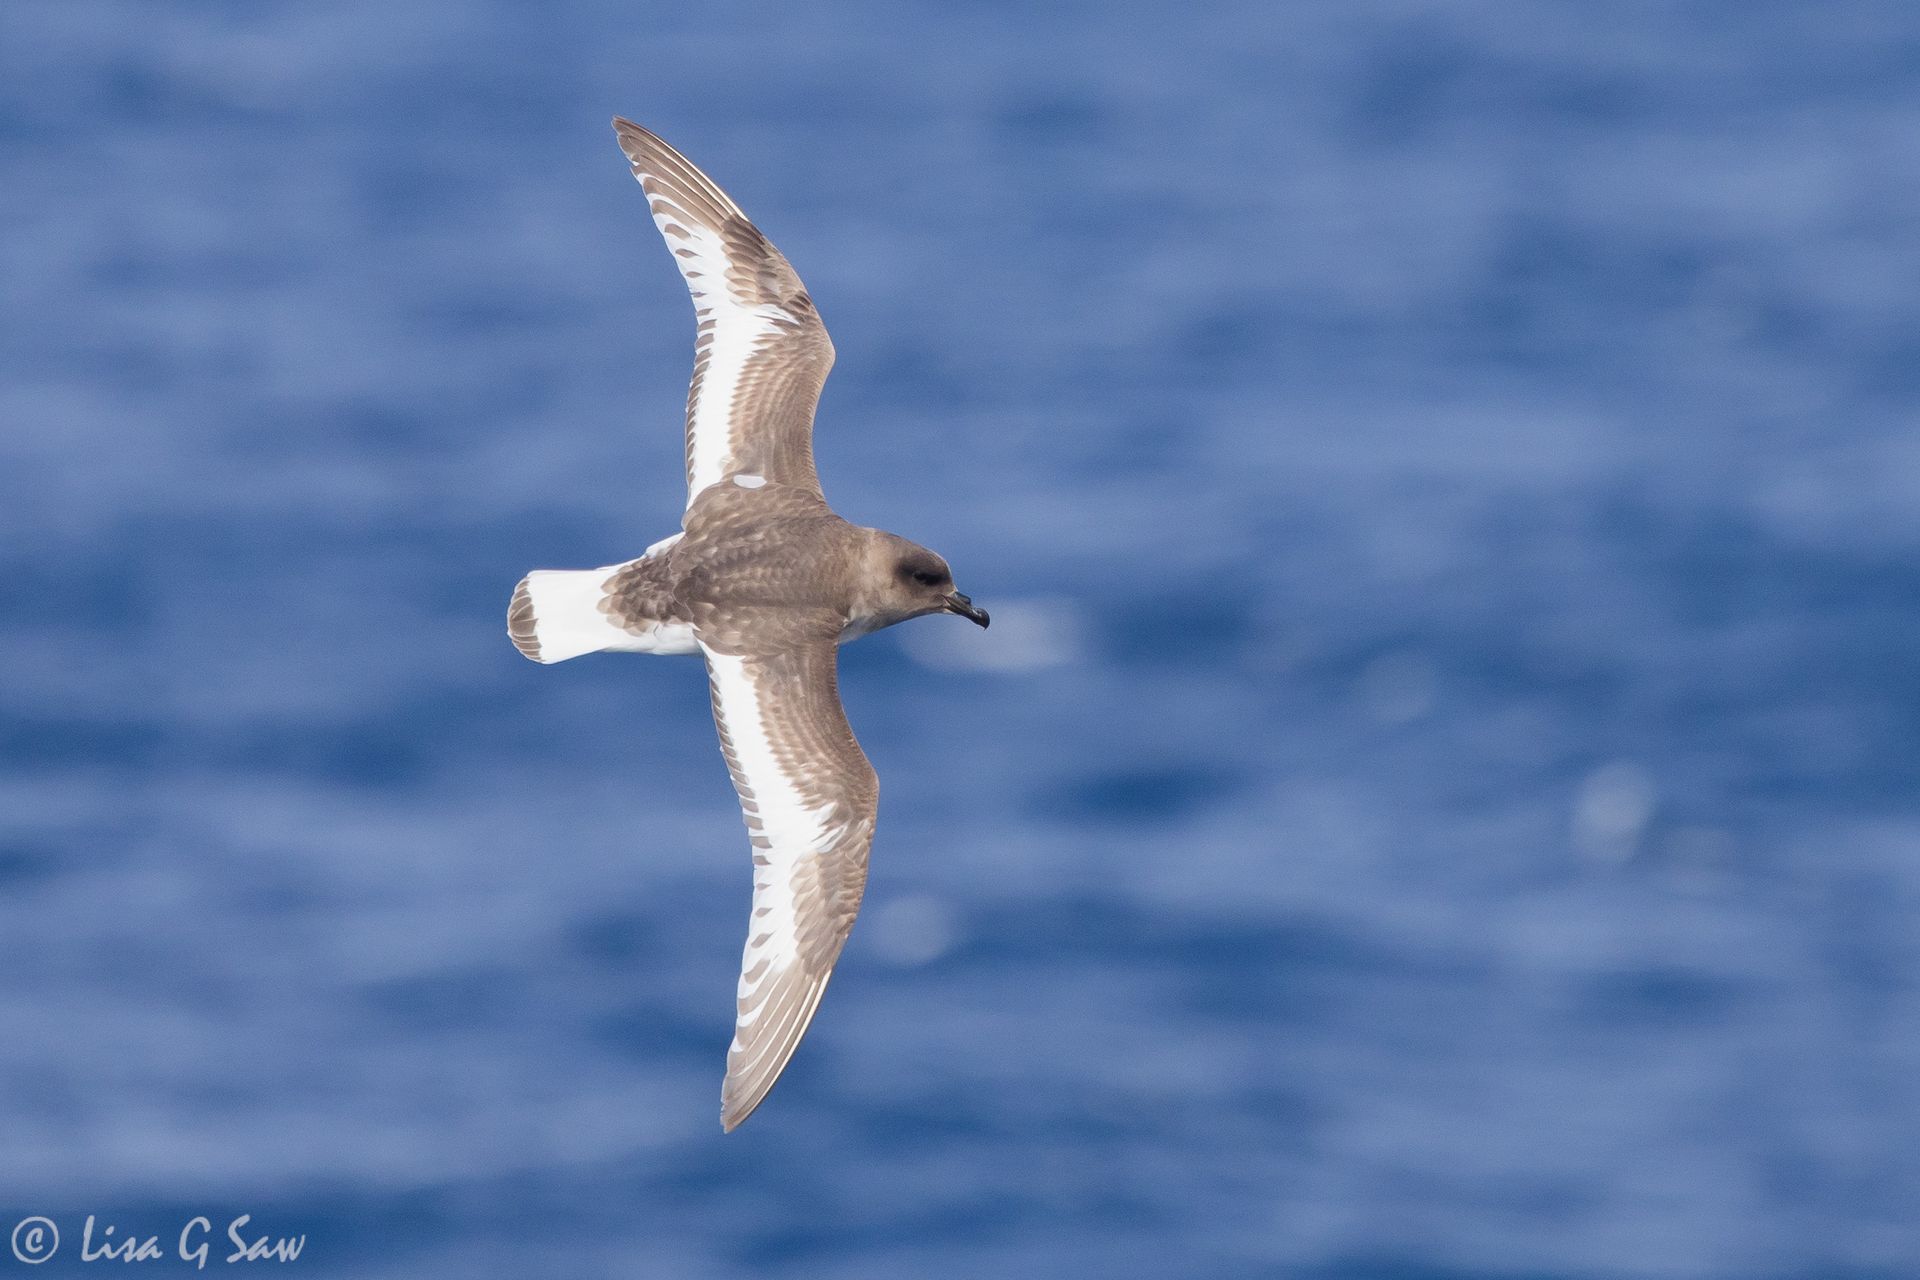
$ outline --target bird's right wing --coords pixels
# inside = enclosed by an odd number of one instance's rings
[[[706,647],[713,709],[723,749],[750,834],[755,869],[752,914],[737,994],[737,1020],[723,1093],[722,1126],[730,1132],[760,1104],[797,1048],[818,1006],[863,898],[877,806],[877,777],[850,730],[837,690],[835,639],[825,636],[774,656],[730,656]]]
[[[613,121],[622,148],[649,200],[652,214],[689,287],[697,315],[696,361],[687,404],[686,453],[689,504],[706,487],[735,474],[756,474],[770,481],[819,491],[811,444],[815,407],[834,358],[833,344],[803,285],[789,263],[722,190],[674,148],[641,126],[617,117]]]

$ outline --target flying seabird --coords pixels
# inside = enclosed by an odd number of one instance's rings
[[[754,857],[754,894],[722,1101],[722,1127],[731,1132],[761,1103],[789,1061],[818,1007],[862,900],[877,810],[877,776],[850,729],[837,690],[836,646],[920,614],[953,613],[986,627],[990,616],[955,588],[947,561],[902,537],[848,523],[827,506],[816,474],[811,440],[816,404],[836,352],[814,304],[787,260],[719,187],[668,143],[618,116],[613,127],[693,299],[697,320],[695,362],[686,408],[687,503],[680,532],[654,544],[640,558],[592,570],[531,572],[517,585],[509,609],[509,636],[524,657],[547,664],[598,651],[705,655],[719,743],[738,794]]]

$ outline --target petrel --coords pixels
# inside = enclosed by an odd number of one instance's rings
[[[694,368],[686,408],[687,503],[680,532],[654,544],[640,558],[592,570],[535,570],[517,585],[509,609],[509,636],[524,657],[547,664],[598,651],[704,655],[719,742],[741,804],[754,862],[754,893],[722,1100],[722,1126],[730,1132],[763,1102],[812,1020],[862,901],[877,810],[877,776],[848,725],[837,687],[836,647],[917,615],[951,612],[986,627],[990,616],[956,589],[946,560],[903,537],[849,523],[827,506],[816,474],[811,439],[816,405],[836,352],[812,300],[791,265],[723,191],[675,149],[643,127],[616,116],[613,127],[693,299],[697,320]]]

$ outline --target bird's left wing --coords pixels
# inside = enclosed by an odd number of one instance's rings
[[[796,1049],[818,1006],[863,898],[877,806],[877,777],[848,726],[837,688],[835,639],[826,635],[772,656],[731,656],[706,647],[713,709],[723,749],[750,834],[755,869],[752,913],[737,994],[737,1020],[723,1093],[722,1126],[730,1132],[762,1102]]]
[[[696,356],[685,416],[688,505],[707,487],[734,474],[756,474],[772,482],[820,491],[811,446],[815,407],[834,358],[834,347],[806,289],[784,256],[715,183],[666,142],[637,124],[615,117],[618,140],[648,198],[653,216],[690,290],[697,316]]]

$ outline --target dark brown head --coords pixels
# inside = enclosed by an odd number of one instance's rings
[[[956,590],[946,561],[933,552],[893,535],[883,535],[875,549],[876,554],[870,564],[871,600],[866,604],[876,627],[930,613],[947,611],[967,618],[983,628],[989,626],[989,614],[973,604],[970,598]]]

